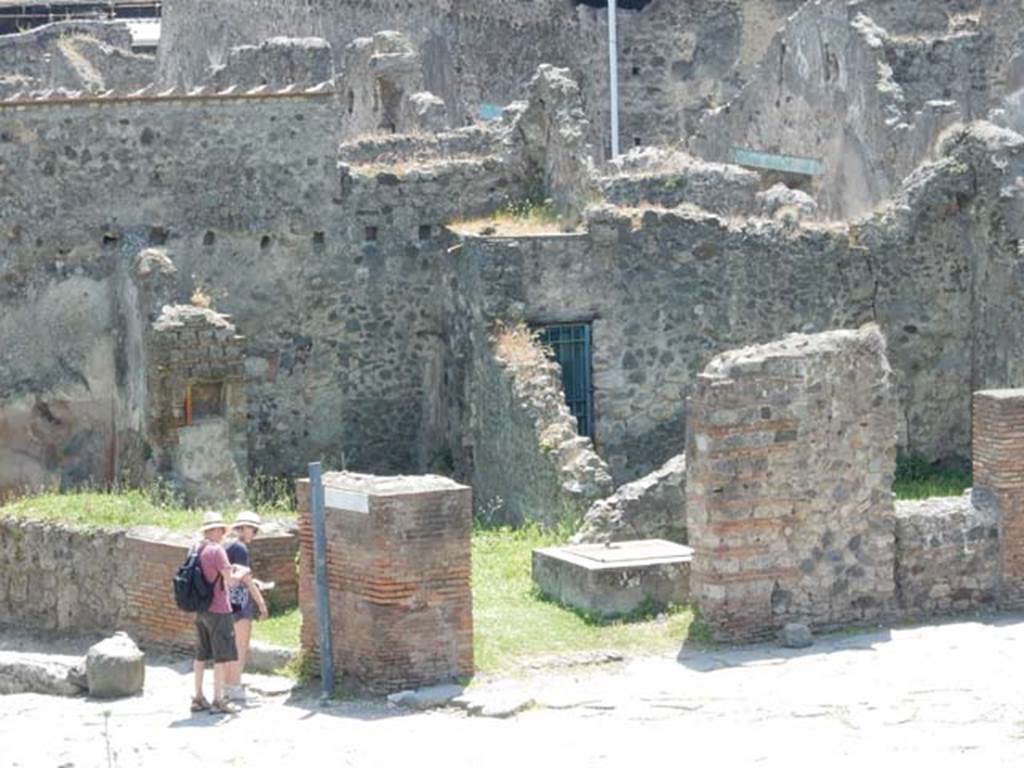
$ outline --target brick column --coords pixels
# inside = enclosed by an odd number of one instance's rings
[[[990,500],[996,504],[1000,515],[1001,603],[1007,607],[1024,607],[1024,389],[1011,390],[990,390],[975,392],[973,402],[973,481],[976,498]]]
[[[333,649],[336,669],[368,692],[383,693],[469,676],[473,673],[472,601],[470,585],[472,512],[472,490],[443,477],[379,477],[346,473],[329,473],[324,476]],[[313,579],[312,539],[308,505],[309,480],[299,482],[301,559],[299,599],[303,617],[303,649],[316,655],[319,640]]]

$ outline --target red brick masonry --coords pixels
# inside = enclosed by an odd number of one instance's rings
[[[1024,607],[1024,389],[1012,390],[989,390],[976,392],[973,401],[973,455],[974,489],[994,501],[1000,513],[1000,528],[1001,604],[1006,607]]]
[[[473,630],[470,579],[470,551],[472,519],[472,490],[441,477],[381,478],[343,473],[326,474],[324,484],[367,494],[368,513],[328,508],[326,518],[333,651],[337,671],[367,691],[382,693],[473,675]],[[308,502],[309,486],[305,480],[299,482],[301,559],[300,604],[303,615],[302,641],[304,650],[316,655],[319,643],[316,605],[312,582],[313,554]]]

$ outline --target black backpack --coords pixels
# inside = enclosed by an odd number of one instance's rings
[[[185,561],[178,569],[173,579],[173,587],[176,604],[183,611],[193,613],[207,611],[211,604],[213,597],[213,585],[205,580],[200,565],[200,556],[204,546],[200,545],[191,549]]]

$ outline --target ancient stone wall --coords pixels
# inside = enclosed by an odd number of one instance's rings
[[[834,218],[848,218],[863,214],[898,189],[903,178],[928,156],[940,131],[955,121],[981,118],[988,100],[982,35],[975,30],[950,30],[924,37],[905,38],[893,36],[871,18],[869,4],[836,1],[807,3],[779,31],[747,85],[727,104],[706,111],[689,144],[699,155],[716,160],[729,159],[733,146],[820,160],[824,171],[810,180],[815,198],[824,211]]]
[[[877,326],[867,326],[859,331],[836,331],[813,335],[791,335],[779,342],[727,352],[715,358],[699,377],[690,403],[687,455],[687,518],[694,557],[691,574],[692,591],[703,618],[721,639],[748,640],[771,635],[787,622],[797,621],[821,627],[875,621],[895,614],[893,475],[895,466],[897,402],[892,373],[885,355],[885,340]]]
[[[161,85],[195,85],[202,82],[209,67],[225,63],[231,46],[254,44],[276,35],[326,37],[338,57],[352,40],[386,30],[405,32],[421,55],[424,87],[444,99],[452,108],[455,125],[476,118],[481,104],[503,105],[524,95],[526,84],[540,63],[571,67],[586,96],[594,146],[601,155],[608,145],[607,50],[607,12],[566,0],[522,2],[481,2],[477,0],[425,0],[364,3],[293,0],[221,0],[215,5],[197,0],[167,0],[163,6],[159,64]],[[703,106],[722,103],[734,93],[760,58],[780,23],[800,6],[801,0],[716,0],[707,4],[656,0],[641,11],[620,10],[619,21],[623,147],[680,139]],[[515,45],[499,44],[514,39]]]
[[[573,543],[601,543],[648,539],[665,539],[683,544],[687,543],[686,492],[686,468],[685,453],[671,459],[656,471],[630,483],[623,484],[611,495],[594,503],[586,513],[579,530],[572,539]]]
[[[67,21],[48,24],[19,34],[0,35],[0,99],[20,92],[61,88],[94,92],[109,90],[124,91],[138,89],[153,81],[156,71],[155,57],[132,52],[130,32],[125,24],[94,21]]]
[[[483,327],[473,339],[473,368],[470,381],[468,431],[465,441],[472,453],[472,479],[478,516],[490,522],[517,525],[530,520],[553,526],[563,522],[577,523],[592,501],[611,491],[611,478],[605,462],[598,457],[589,438],[578,435],[576,421],[566,406],[558,364],[550,360],[525,326],[491,326],[489,335]]]
[[[969,492],[960,498],[936,498],[919,501],[901,501],[896,503],[896,566],[895,570],[897,597],[901,610],[908,615],[940,614],[992,608],[996,607],[1000,586],[1000,524],[998,512],[992,504],[980,504]]]
[[[153,529],[117,531],[73,527],[58,523],[0,517],[0,625],[15,625],[22,628],[77,632],[126,630],[142,644],[190,650],[194,642],[194,615],[181,612],[175,604],[170,582],[186,556],[191,543],[189,536]],[[298,578],[295,562],[299,544],[295,534],[272,532],[255,540],[251,546],[254,573],[263,580],[276,580],[276,588],[266,595],[274,610],[295,607],[298,596]]]
[[[114,479],[138,461],[139,405],[144,394],[132,371],[146,369],[135,314],[159,312],[159,303],[134,298],[139,253],[157,247],[169,264],[160,300],[186,304],[196,287],[210,295],[217,310],[230,312],[249,339],[244,352],[250,462],[257,471],[296,472],[305,460],[295,449],[301,444],[336,465],[409,471],[441,459],[446,451],[441,381],[444,352],[440,271],[444,222],[495,208],[520,196],[518,184],[494,156],[465,154],[488,143],[482,139],[427,142],[440,151],[381,165],[364,161],[369,153],[354,149],[355,162],[336,167],[337,104],[332,93],[284,93],[58,99],[3,104],[0,187],[6,248],[0,256],[8,343],[0,353],[3,388],[0,422],[11,436],[0,450],[15,457],[0,470],[0,487],[17,487]]]
[[[0,516],[0,624],[52,630],[107,630],[120,624],[127,601],[127,586],[122,577],[127,547],[126,534],[92,530],[76,530],[52,523]]]
[[[718,350],[809,328],[822,329],[870,321],[875,287],[867,258],[850,249],[845,231],[810,227],[789,231],[779,225],[757,222],[738,224],[688,207],[671,211],[649,210],[636,214],[608,209],[591,210],[585,236],[501,238],[465,238],[453,266],[463,293],[485,321],[591,322],[596,445],[618,484],[645,475],[685,449],[685,402],[697,373]]]

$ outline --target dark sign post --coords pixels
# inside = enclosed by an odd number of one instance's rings
[[[319,631],[320,664],[323,694],[326,698],[333,695],[335,682],[327,569],[327,552],[324,493],[320,462],[315,462],[308,465],[310,484],[310,504],[314,551],[314,573]]]

